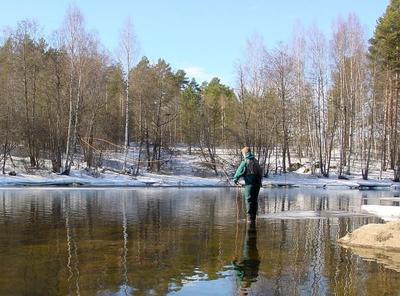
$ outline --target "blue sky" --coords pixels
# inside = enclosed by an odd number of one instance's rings
[[[62,0],[16,0],[3,2],[0,14],[0,29],[8,26],[13,27],[19,21],[25,18],[34,18],[44,29],[44,33],[49,34],[61,24],[68,6],[72,3],[80,8],[85,17],[87,30],[96,32],[104,46],[111,52],[115,52],[118,42],[119,31],[128,16],[133,21],[140,44],[140,55],[145,55],[154,62],[161,57],[171,64],[174,69],[184,69],[199,80],[207,80],[214,76],[220,77],[223,82],[233,86],[235,81],[235,63],[243,55],[246,39],[256,34],[262,36],[267,46],[272,48],[278,41],[288,41],[296,24],[300,22],[306,27],[316,24],[325,34],[330,35],[332,23],[338,16],[346,17],[351,11],[357,14],[369,38],[372,34],[377,20],[384,12],[390,0],[249,0],[245,1],[225,0],[184,1],[180,0],[141,0],[115,0],[111,1],[91,0],[74,1]]]

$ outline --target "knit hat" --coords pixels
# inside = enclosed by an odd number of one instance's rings
[[[251,152],[251,151],[250,147],[247,146],[245,147],[241,150],[242,154],[246,154]]]

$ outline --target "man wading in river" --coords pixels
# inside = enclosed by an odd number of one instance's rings
[[[258,208],[258,195],[260,190],[262,179],[262,171],[260,166],[258,162],[253,155],[249,147],[244,147],[241,151],[244,159],[239,166],[233,178],[234,183],[237,185],[240,177],[243,177],[245,182],[245,188],[244,195],[247,211],[247,222],[255,222],[256,217]]]

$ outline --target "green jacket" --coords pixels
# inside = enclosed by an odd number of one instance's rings
[[[261,169],[259,165],[257,160],[255,158],[251,153],[247,153],[245,158],[241,163],[236,171],[235,175],[234,175],[233,180],[235,183],[240,179],[238,178],[243,177],[246,185],[261,185],[262,175]],[[247,170],[249,165],[250,161],[254,161],[256,163],[255,167],[256,172],[255,173],[251,173]],[[254,167],[253,170],[254,172]]]

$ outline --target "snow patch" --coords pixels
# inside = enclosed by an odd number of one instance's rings
[[[400,218],[400,207],[398,206],[392,206],[372,205],[362,205],[361,208],[364,211],[377,216],[381,218],[385,221],[392,221],[399,220]]]
[[[294,220],[315,219],[325,219],[333,217],[343,217],[366,216],[371,216],[366,214],[354,212],[340,211],[303,211],[300,210],[296,211],[285,211],[274,213],[262,214],[257,217],[261,219],[280,220]]]

